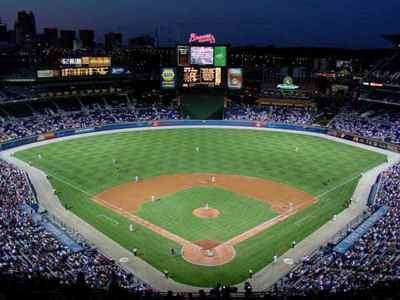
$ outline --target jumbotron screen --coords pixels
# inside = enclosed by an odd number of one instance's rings
[[[205,87],[214,88],[223,87],[223,83],[222,68],[191,67],[185,67],[183,69],[182,84],[182,88]]]
[[[177,65],[180,67],[198,66],[217,67],[226,67],[227,63],[227,46],[203,46],[181,45],[177,45]]]
[[[191,47],[190,52],[190,61],[191,65],[208,66],[212,66],[214,63],[214,48],[212,47],[197,46],[195,47]]]

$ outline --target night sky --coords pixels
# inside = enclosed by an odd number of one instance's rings
[[[75,29],[82,28],[95,29],[99,40],[103,41],[103,33],[110,31],[119,31],[123,33],[125,41],[129,37],[147,33],[152,34],[160,27],[160,41],[174,43],[177,39],[185,37],[191,32],[206,33],[211,32],[215,34],[217,42],[224,43],[229,42],[235,45],[251,44],[255,45],[298,46],[309,46],[363,48],[386,47],[390,45],[380,37],[382,33],[400,33],[400,0],[328,0],[231,0],[227,1],[217,0],[70,0],[0,0],[0,18],[11,27],[18,10],[26,9],[34,12],[39,30],[45,27],[57,27],[61,29]]]

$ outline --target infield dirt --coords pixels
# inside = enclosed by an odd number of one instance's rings
[[[236,175],[200,173],[192,173],[190,174],[184,174],[164,175],[155,177],[147,178],[138,182],[133,181],[125,184],[113,187],[96,195],[94,199],[100,199],[118,207],[126,211],[133,212],[137,211],[144,202],[150,202],[153,196],[157,199],[173,194],[179,191],[199,186],[216,187],[240,194],[246,197],[253,198],[270,204],[272,209],[278,213],[286,212],[290,208],[290,203],[298,209],[302,209],[315,202],[315,198],[309,194],[299,189],[277,182],[260,178]],[[210,182],[213,175],[215,178],[215,182]]]
[[[233,246],[252,237],[314,203],[316,199],[308,193],[281,183],[259,178],[236,175],[200,173],[184,174],[165,175],[148,178],[135,182],[131,182],[111,188],[92,197],[94,201],[121,214],[127,218],[150,229],[166,238],[174,241],[182,246],[181,253],[183,258],[190,263],[205,266],[215,266],[225,264],[231,261],[237,255]],[[190,242],[134,214],[143,203],[159,199],[177,192],[199,186],[215,187],[223,189],[270,204],[273,211],[278,212],[278,216],[259,225],[225,242],[207,241]]]

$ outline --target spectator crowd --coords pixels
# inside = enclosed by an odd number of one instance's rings
[[[240,120],[263,121],[278,123],[289,124],[310,125],[315,121],[316,112],[314,108],[295,107],[283,106],[233,106],[225,110],[225,119],[230,120]]]
[[[388,212],[373,226],[347,251],[343,255],[334,251],[332,244],[322,248],[318,253],[310,257],[305,257],[300,266],[290,273],[283,279],[278,288],[280,292],[287,294],[303,294],[319,292],[339,293],[362,289],[370,288],[379,283],[395,279],[400,280],[400,164],[397,164],[382,174],[379,191],[375,202],[370,207],[371,213],[383,205],[389,207]]]
[[[330,122],[329,127],[336,130],[350,133],[358,135],[362,137],[371,138],[397,144],[400,144],[400,112],[397,110],[380,109],[373,106],[363,105],[363,108],[354,108],[350,106],[347,106]]]
[[[6,162],[0,160],[0,275],[23,279],[45,278],[55,280],[64,285],[75,283],[79,274],[83,274],[87,287],[105,289],[112,279],[117,281],[121,287],[135,291],[148,289],[147,285],[133,275],[124,270],[100,252],[81,241],[82,250],[74,251],[65,245],[43,226],[42,218],[32,208],[37,202],[31,186],[25,173],[17,169]]]
[[[178,109],[173,107],[154,106],[143,108],[136,108],[132,106],[120,105],[115,106],[110,106],[106,109],[102,107],[91,107],[90,109],[61,112],[46,111],[34,114],[27,117],[3,119],[0,118],[0,142],[7,141],[13,139],[26,137],[61,130],[94,127],[108,124],[140,121],[181,119],[181,115]]]

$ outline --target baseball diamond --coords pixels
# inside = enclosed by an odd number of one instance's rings
[[[209,128],[190,128],[127,132],[79,138],[53,143],[18,152],[17,157],[46,172],[61,201],[70,211],[86,221],[127,249],[162,272],[168,269],[169,277],[178,282],[199,287],[211,287],[217,282],[236,284],[246,279],[250,270],[257,272],[291,247],[293,241],[299,242],[347,207],[351,196],[362,173],[386,161],[384,155],[322,138],[291,133]],[[134,224],[135,230],[129,231],[130,224]]]
[[[6,1],[0,3],[0,299],[132,299],[136,300],[295,299],[400,299],[400,35],[399,0],[374,3],[370,1],[321,1],[317,5],[308,1],[185,1],[173,6],[169,1]]]

